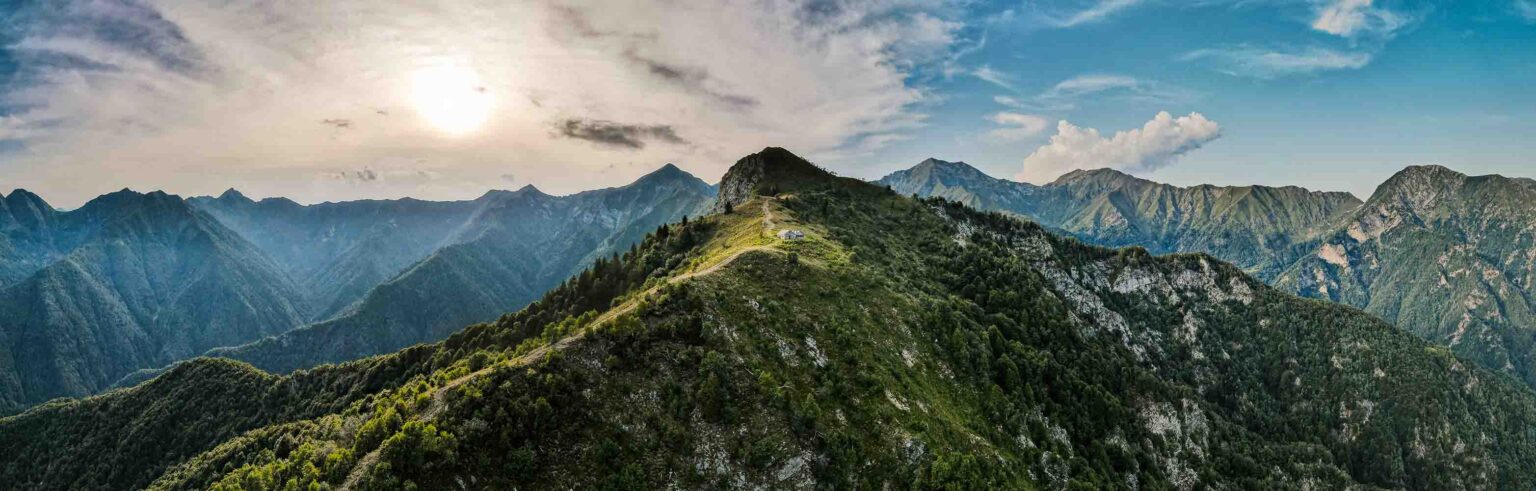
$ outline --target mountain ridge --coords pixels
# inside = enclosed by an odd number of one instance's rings
[[[254,201],[233,187],[214,197],[184,198],[158,190],[145,193],[125,189],[100,196],[71,211],[56,211],[30,192],[16,191],[0,202],[0,309],[0,391],[0,415],[59,396],[83,396],[151,378],[166,366],[203,353],[222,353],[296,329],[323,324],[357,328],[358,336],[376,336],[370,343],[331,336],[338,346],[298,346],[293,349],[314,351],[287,364],[251,360],[279,372],[400,349],[413,343],[433,341],[466,324],[494,319],[497,314],[520,307],[586,264],[626,247],[657,225],[705,210],[713,188],[673,166],[660,168],[631,184],[576,198],[551,197],[528,185],[517,191],[492,192],[473,201],[376,200],[302,205],[282,197]],[[561,199],[584,202],[558,218],[538,211]],[[515,207],[529,209],[541,230],[506,222],[524,220]],[[454,300],[457,291],[488,293],[482,297]],[[499,253],[524,258],[515,262],[497,260]],[[630,198],[605,200],[602,196],[625,192]],[[227,323],[205,316],[219,311]],[[424,312],[453,313],[433,319]]]
[[[0,398],[6,412],[55,397],[87,395],[106,388],[132,370],[161,365],[215,346],[257,338],[285,329],[303,317],[306,307],[296,294],[296,288],[252,247],[207,215],[197,212],[177,196],[157,192],[143,193],[123,190],[95,199],[78,209],[60,213],[51,233],[57,256],[0,292],[0,325],[5,342],[0,344],[8,363],[0,364]]]
[[[1286,291],[1360,307],[1430,341],[1447,346],[1489,368],[1515,376],[1536,388],[1536,314],[1532,313],[1536,249],[1536,208],[1522,204],[1536,203],[1536,181],[1494,175],[1470,176],[1440,165],[1412,165],[1388,177],[1365,202],[1339,193],[1323,193],[1295,187],[1169,186],[1107,170],[1073,171],[1042,188],[1022,204],[1007,206],[986,197],[1004,193],[985,190],[961,202],[983,209],[1011,211],[1096,244],[1115,246],[1143,246],[1156,253],[1202,251],[1231,260]],[[1230,216],[1284,217],[1298,210],[1302,214],[1259,228],[1190,228],[1190,239],[1170,243],[1154,232],[1179,222],[1160,215],[1167,193],[1200,193],[1219,189],[1244,197],[1228,201],[1253,208]],[[1249,237],[1250,246],[1232,249],[1212,240],[1230,241],[1232,237]],[[1078,189],[1053,198],[1049,188],[1068,189]],[[935,190],[927,194],[949,198],[958,193]],[[905,176],[894,173],[884,181],[896,181]]]
[[[1536,300],[1532,294],[1536,279],[1536,188],[1525,180],[1494,175],[1470,176],[1442,166],[1409,166],[1385,181],[1358,211],[1347,216],[1312,250],[1277,279],[1277,286],[1305,296],[1326,299],[1363,308],[1437,344],[1444,345],[1491,368],[1511,374],[1536,388]]]
[[[938,160],[930,159],[908,171],[898,171],[876,181],[904,194],[941,197],[981,209],[1012,213],[1095,244],[1113,247],[1142,246],[1157,254],[1180,252],[1209,252],[1232,261],[1262,278],[1271,278],[1299,252],[1298,247],[1318,234],[1318,224],[1330,221],[1359,205],[1359,200],[1348,193],[1313,191],[1293,186],[1221,186],[1205,185],[1182,187],[1154,182],[1110,169],[1074,170],[1043,186],[995,178],[961,162],[927,166],[944,172],[924,172],[925,165]]]
[[[1528,428],[1536,421],[1536,394],[1350,307],[1289,296],[1204,253],[1154,257],[1142,249],[1105,249],[1051,234],[1038,225],[936,199],[914,200],[856,180],[778,176],[771,153],[722,189],[755,189],[730,212],[658,228],[633,250],[594,265],[520,312],[467,328],[437,344],[276,378],[228,361],[193,360],[138,388],[86,400],[55,403],[0,421],[0,454],[21,456],[0,478],[32,488],[97,487],[168,489],[305,486],[547,488],[761,487],[787,489],[912,487],[920,489],[1147,488],[1527,488],[1536,453]],[[201,420],[185,438],[132,430],[161,427],[204,408],[227,416]],[[161,452],[112,452],[129,435]],[[783,241],[773,233],[788,227],[805,232],[801,239]],[[268,404],[238,404],[253,394],[271,394]]]

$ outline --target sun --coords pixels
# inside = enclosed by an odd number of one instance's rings
[[[412,101],[417,111],[433,126],[450,135],[462,135],[478,129],[487,121],[493,108],[494,100],[475,71],[466,66],[458,65],[436,65],[417,69],[413,74]]]

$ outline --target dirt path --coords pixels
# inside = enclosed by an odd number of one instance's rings
[[[446,408],[448,392],[474,379],[491,373],[502,366],[523,366],[543,358],[548,352],[564,349],[583,337],[586,330],[602,325],[634,310],[640,304],[638,300],[647,297],[659,289],[659,285],[636,295],[634,300],[606,312],[583,328],[553,344],[542,346],[522,355],[481,369],[454,379],[434,390],[428,408],[415,419],[423,421],[435,420]],[[338,491],[349,491],[355,488],[362,478],[379,460],[384,444],[380,445],[357,461]],[[715,273],[748,252],[775,250],[770,246],[750,246],[737,251],[724,259],[705,269],[668,278],[667,285]],[[771,231],[773,227],[771,211],[766,200],[763,205],[763,219],[765,228]]]

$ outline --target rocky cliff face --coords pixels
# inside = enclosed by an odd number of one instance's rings
[[[776,194],[799,183],[831,177],[830,173],[780,147],[768,147],[761,151],[739,159],[722,178],[713,211],[718,213],[724,211],[726,205],[736,206],[759,194]]]
[[[1275,281],[1282,289],[1357,306],[1492,368],[1536,384],[1536,306],[1532,295],[1536,266],[1536,182],[1499,176],[1467,176],[1440,166],[1412,166],[1398,173],[1378,188],[1369,201]]]

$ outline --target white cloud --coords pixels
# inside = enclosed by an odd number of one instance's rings
[[[1042,116],[1012,112],[998,112],[986,118],[1001,127],[990,131],[986,135],[986,139],[997,142],[1016,142],[1039,134],[1047,128],[1050,121]]]
[[[1059,28],[1070,28],[1102,21],[1114,14],[1143,3],[1143,0],[1094,0],[1083,9],[1071,12],[1055,14],[1043,14],[1042,19],[1047,26]]]
[[[1176,118],[1165,112],[1160,112],[1141,128],[1118,132],[1108,138],[1101,136],[1098,130],[1091,128],[1081,128],[1063,120],[1058,123],[1057,133],[1044,145],[1025,158],[1019,179],[1037,183],[1044,183],[1069,171],[1079,169],[1110,168],[1133,173],[1149,172],[1169,165],[1185,154],[1197,149],[1221,136],[1221,126],[1198,113]]]
[[[763,2],[757,0],[448,2],[307,1],[201,2],[149,0],[148,4],[84,1],[50,3],[16,15],[15,43],[2,47],[22,64],[18,82],[0,86],[0,128],[6,184],[30,188],[66,207],[102,192],[127,186],[201,195],[235,185],[253,196],[286,195],[302,201],[411,195],[432,199],[474,197],[509,172],[554,193],[624,182],[664,162],[675,161],[708,180],[717,177],[735,158],[768,145],[786,146],[813,158],[833,156],[849,145],[880,145],[921,126],[929,92],[908,82],[913,72],[947,58],[958,26],[951,0],[869,0],[831,5],[815,0]],[[462,67],[476,84],[456,90],[478,90],[492,107],[484,126],[460,136],[431,127],[413,104],[413,73],[441,66]],[[630,133],[643,145],[600,145],[550,129],[568,121],[600,121]],[[615,162],[654,162],[594,183],[590,172]],[[355,180],[337,187],[336,169],[365,169],[394,179]]]
[[[1013,91],[1017,91],[1016,87],[1010,77],[993,69],[990,66],[984,65],[971,71],[972,76],[989,83]]]
[[[1313,29],[1342,37],[1353,37],[1363,34],[1371,34],[1390,37],[1394,31],[1408,24],[1410,19],[1403,15],[1382,7],[1376,7],[1373,0],[1326,0],[1320,7],[1312,24]]]
[[[1180,56],[1181,61],[1201,61],[1209,63],[1215,70],[1235,76],[1270,79],[1288,76],[1313,74],[1318,72],[1362,68],[1372,60],[1372,53],[1357,51],[1340,51],[1318,47],[1276,50],[1247,46],[1237,46],[1228,48],[1196,50]]]

